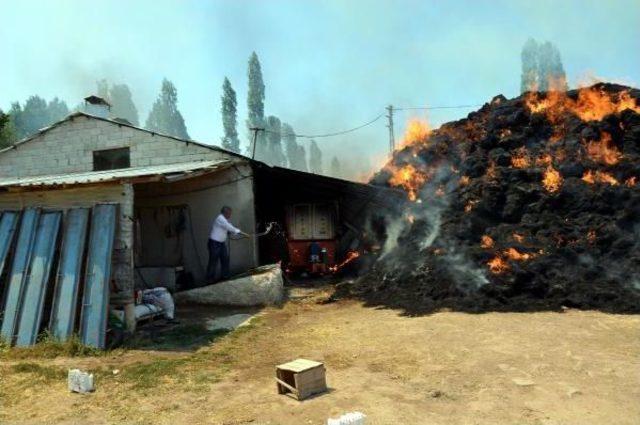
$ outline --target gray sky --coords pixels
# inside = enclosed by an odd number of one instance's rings
[[[501,93],[508,97],[519,94],[520,50],[527,37],[552,41],[559,47],[571,85],[586,74],[635,85],[640,81],[640,0],[586,0],[366,1],[258,0],[182,1],[30,1],[0,0],[2,15],[0,38],[3,43],[0,107],[6,110],[12,101],[23,100],[36,93],[46,98],[62,97],[71,107],[95,89],[95,81],[101,78],[130,85],[143,122],[165,76],[174,82],[178,90],[179,106],[194,140],[218,144],[222,134],[220,99],[222,79],[227,75],[238,93],[240,134],[245,142],[247,59],[254,49],[261,59],[266,87],[266,112],[292,124],[297,133],[324,133],[356,126],[382,113],[385,106],[439,106],[482,103]],[[337,154],[360,164],[381,162],[388,144],[386,124],[381,120],[363,130],[340,137],[318,140],[327,157]],[[463,117],[469,109],[434,111],[428,117],[435,124]],[[408,113],[398,114],[396,133],[401,134]]]

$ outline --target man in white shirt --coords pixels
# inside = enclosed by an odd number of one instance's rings
[[[220,281],[229,278],[229,264],[230,260],[229,253],[226,243],[229,232],[233,235],[243,235],[248,237],[249,235],[232,225],[229,221],[233,210],[227,206],[221,208],[221,212],[216,218],[213,223],[208,242],[209,258],[206,277],[208,283],[212,283],[217,282],[215,278],[218,261],[220,261],[221,266]]]

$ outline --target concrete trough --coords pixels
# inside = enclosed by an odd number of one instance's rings
[[[175,294],[175,301],[182,304],[189,303],[225,306],[257,306],[276,305],[282,302],[284,295],[283,277],[280,265],[274,264],[256,268],[243,275],[237,276],[227,281],[181,292]]]

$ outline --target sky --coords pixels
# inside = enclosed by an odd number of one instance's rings
[[[356,127],[383,113],[386,105],[397,107],[448,106],[481,104],[500,94],[510,97],[519,95],[521,47],[529,37],[554,43],[560,50],[571,86],[588,76],[639,86],[640,78],[640,0],[394,0],[390,1],[336,0],[139,0],[94,2],[83,0],[32,1],[0,0],[0,39],[3,45],[0,60],[0,108],[7,110],[12,102],[37,94],[45,98],[60,97],[72,107],[94,91],[96,79],[129,84],[143,123],[165,77],[176,84],[180,109],[192,139],[218,145],[223,132],[220,111],[221,84],[226,75],[238,94],[239,132],[244,144],[249,139],[245,128],[246,112],[247,62],[252,50],[260,57],[266,88],[265,112],[291,124],[298,134],[322,134]],[[316,139],[324,153],[326,169],[331,157],[336,155],[353,174],[380,164],[388,150],[388,132],[384,118],[360,130],[339,137]],[[472,108],[430,110],[426,118],[434,125],[466,116]],[[395,116],[395,133],[399,137],[408,118],[425,116],[423,111],[400,111]]]

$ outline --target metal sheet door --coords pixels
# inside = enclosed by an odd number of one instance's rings
[[[106,343],[106,331],[108,315],[109,289],[112,255],[115,234],[117,205],[113,204],[100,204],[93,207],[87,264],[85,275],[85,287],[81,312],[80,337],[83,344],[99,348],[104,348]]]
[[[61,341],[65,341],[72,335],[76,321],[76,316],[82,264],[83,262],[89,216],[89,208],[76,208],[68,211],[66,215],[62,241],[61,254],[54,292],[49,329],[53,337]]]
[[[13,342],[18,319],[19,309],[22,304],[24,281],[26,277],[26,272],[28,268],[36,232],[38,218],[40,214],[40,210],[36,208],[28,208],[23,214],[20,226],[16,248],[9,279],[8,288],[3,310],[4,310],[2,326],[0,330],[0,336],[9,343]]]
[[[15,231],[17,227],[19,215],[20,213],[16,211],[4,211],[0,219],[0,275],[4,273],[4,268],[8,254],[14,239]]]
[[[17,332],[16,346],[29,346],[36,343],[42,319],[45,298],[50,277],[59,230],[62,212],[44,212],[39,218],[33,251],[24,285],[24,294],[20,311]]]

